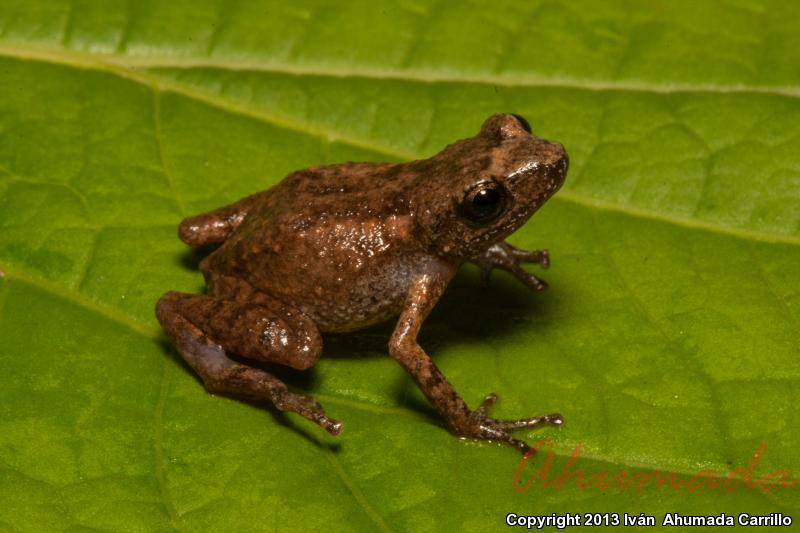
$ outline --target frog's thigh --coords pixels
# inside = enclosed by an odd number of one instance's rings
[[[214,298],[210,296],[171,292],[164,295],[159,302],[159,320],[167,308],[178,314],[226,351],[248,358],[278,363],[297,369],[306,369],[314,365],[319,358],[322,348],[321,335],[312,321],[301,312],[276,301],[260,301],[256,303],[241,303],[231,300]]]
[[[319,425],[335,436],[341,431],[341,423],[326,416],[323,409],[312,397],[290,392],[284,383],[265,371],[239,363],[229,358],[226,351],[231,344],[231,336],[235,335],[234,331],[227,331],[218,339],[214,338],[215,320],[222,320],[236,316],[237,309],[241,311],[243,316],[253,316],[254,311],[246,306],[237,308],[234,302],[214,299],[208,296],[170,292],[161,297],[157,305],[157,316],[164,329],[174,341],[179,352],[184,359],[200,376],[208,391],[260,400],[269,399],[279,410],[295,412]],[[278,362],[285,360],[272,350],[268,349],[258,353],[262,356],[268,355]],[[305,349],[300,349],[303,353],[291,362],[301,361],[300,366],[309,364]],[[315,348],[318,355],[321,345],[318,341]],[[260,316],[272,317],[271,313],[267,312]]]

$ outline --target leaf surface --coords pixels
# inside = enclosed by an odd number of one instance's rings
[[[698,471],[744,468],[764,442],[755,477],[781,469],[798,472],[800,283],[800,26],[788,2],[583,2],[349,3],[183,2],[8,1],[0,11],[0,531],[290,530],[432,530],[504,528],[506,514],[611,512],[654,515],[739,513],[799,515],[797,488],[785,489],[777,478],[733,491],[687,487]],[[411,381],[386,353],[390,326],[326,340],[325,356],[311,372],[283,374],[292,387],[315,394],[346,429],[336,440],[298,419],[208,394],[170,348],[153,315],[154,302],[166,290],[201,291],[196,259],[175,237],[181,217],[214,208],[273,184],[294,169],[349,160],[398,161],[429,156],[457,138],[473,135],[486,115],[507,110],[525,115],[539,135],[564,142],[572,161],[565,188],[511,239],[517,246],[550,248],[554,266],[544,275],[551,289],[535,296],[500,273],[489,291],[478,288],[476,272],[466,266],[423,328],[422,344],[470,404],[494,390],[502,397],[493,414],[509,417],[560,411],[568,421],[563,428],[519,434],[529,440],[551,437],[555,475],[578,444],[586,475],[665,472],[685,488],[581,488],[576,482],[514,490],[518,456],[507,447],[457,440],[446,431]],[[518,475],[522,484],[546,461],[542,453]]]

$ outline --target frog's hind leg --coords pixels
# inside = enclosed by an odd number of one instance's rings
[[[216,299],[209,296],[168,292],[158,301],[156,312],[159,322],[175,344],[180,355],[197,372],[209,392],[255,400],[270,400],[279,410],[295,412],[319,425],[333,435],[338,435],[343,424],[326,416],[321,406],[313,397],[291,392],[284,383],[266,371],[240,363],[228,357],[227,351],[245,357],[280,363],[300,369],[310,367],[318,359],[322,346],[321,337],[311,321],[296,311],[271,308],[256,304],[240,304],[230,300]]]

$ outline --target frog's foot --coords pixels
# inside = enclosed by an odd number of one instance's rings
[[[505,242],[501,242],[493,245],[480,256],[472,260],[480,268],[481,276],[481,282],[485,287],[489,283],[491,272],[496,268],[508,271],[532,290],[541,291],[547,288],[547,283],[522,268],[521,263],[533,263],[538,264],[543,268],[548,268],[550,263],[549,254],[546,249],[530,251],[519,249]]]
[[[563,422],[563,416],[557,413],[529,418],[513,420],[500,420],[487,417],[489,408],[497,401],[497,395],[493,393],[485,397],[480,406],[470,413],[466,427],[455,429],[461,436],[502,442],[514,447],[524,454],[531,449],[526,443],[509,435],[507,431],[524,428],[533,428],[544,425],[562,426]]]

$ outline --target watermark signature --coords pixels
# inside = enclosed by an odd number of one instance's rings
[[[677,492],[683,490],[690,494],[700,491],[719,491],[731,493],[740,488],[760,491],[765,494],[795,487],[798,481],[788,469],[778,469],[759,476],[755,471],[768,447],[763,441],[752,455],[746,467],[735,467],[726,472],[721,472],[710,469],[703,469],[691,474],[642,469],[637,468],[633,472],[623,469],[612,472],[607,470],[587,471],[577,466],[583,449],[583,443],[577,443],[558,471],[555,463],[557,458],[552,449],[552,438],[546,437],[535,442],[519,462],[514,472],[512,487],[516,492],[523,493],[529,490],[535,483],[544,488],[559,490],[573,486],[580,490],[595,489],[601,491],[615,488],[620,491],[639,491],[651,488],[658,490],[666,488]],[[525,475],[526,466],[534,459],[541,462],[532,475]]]

